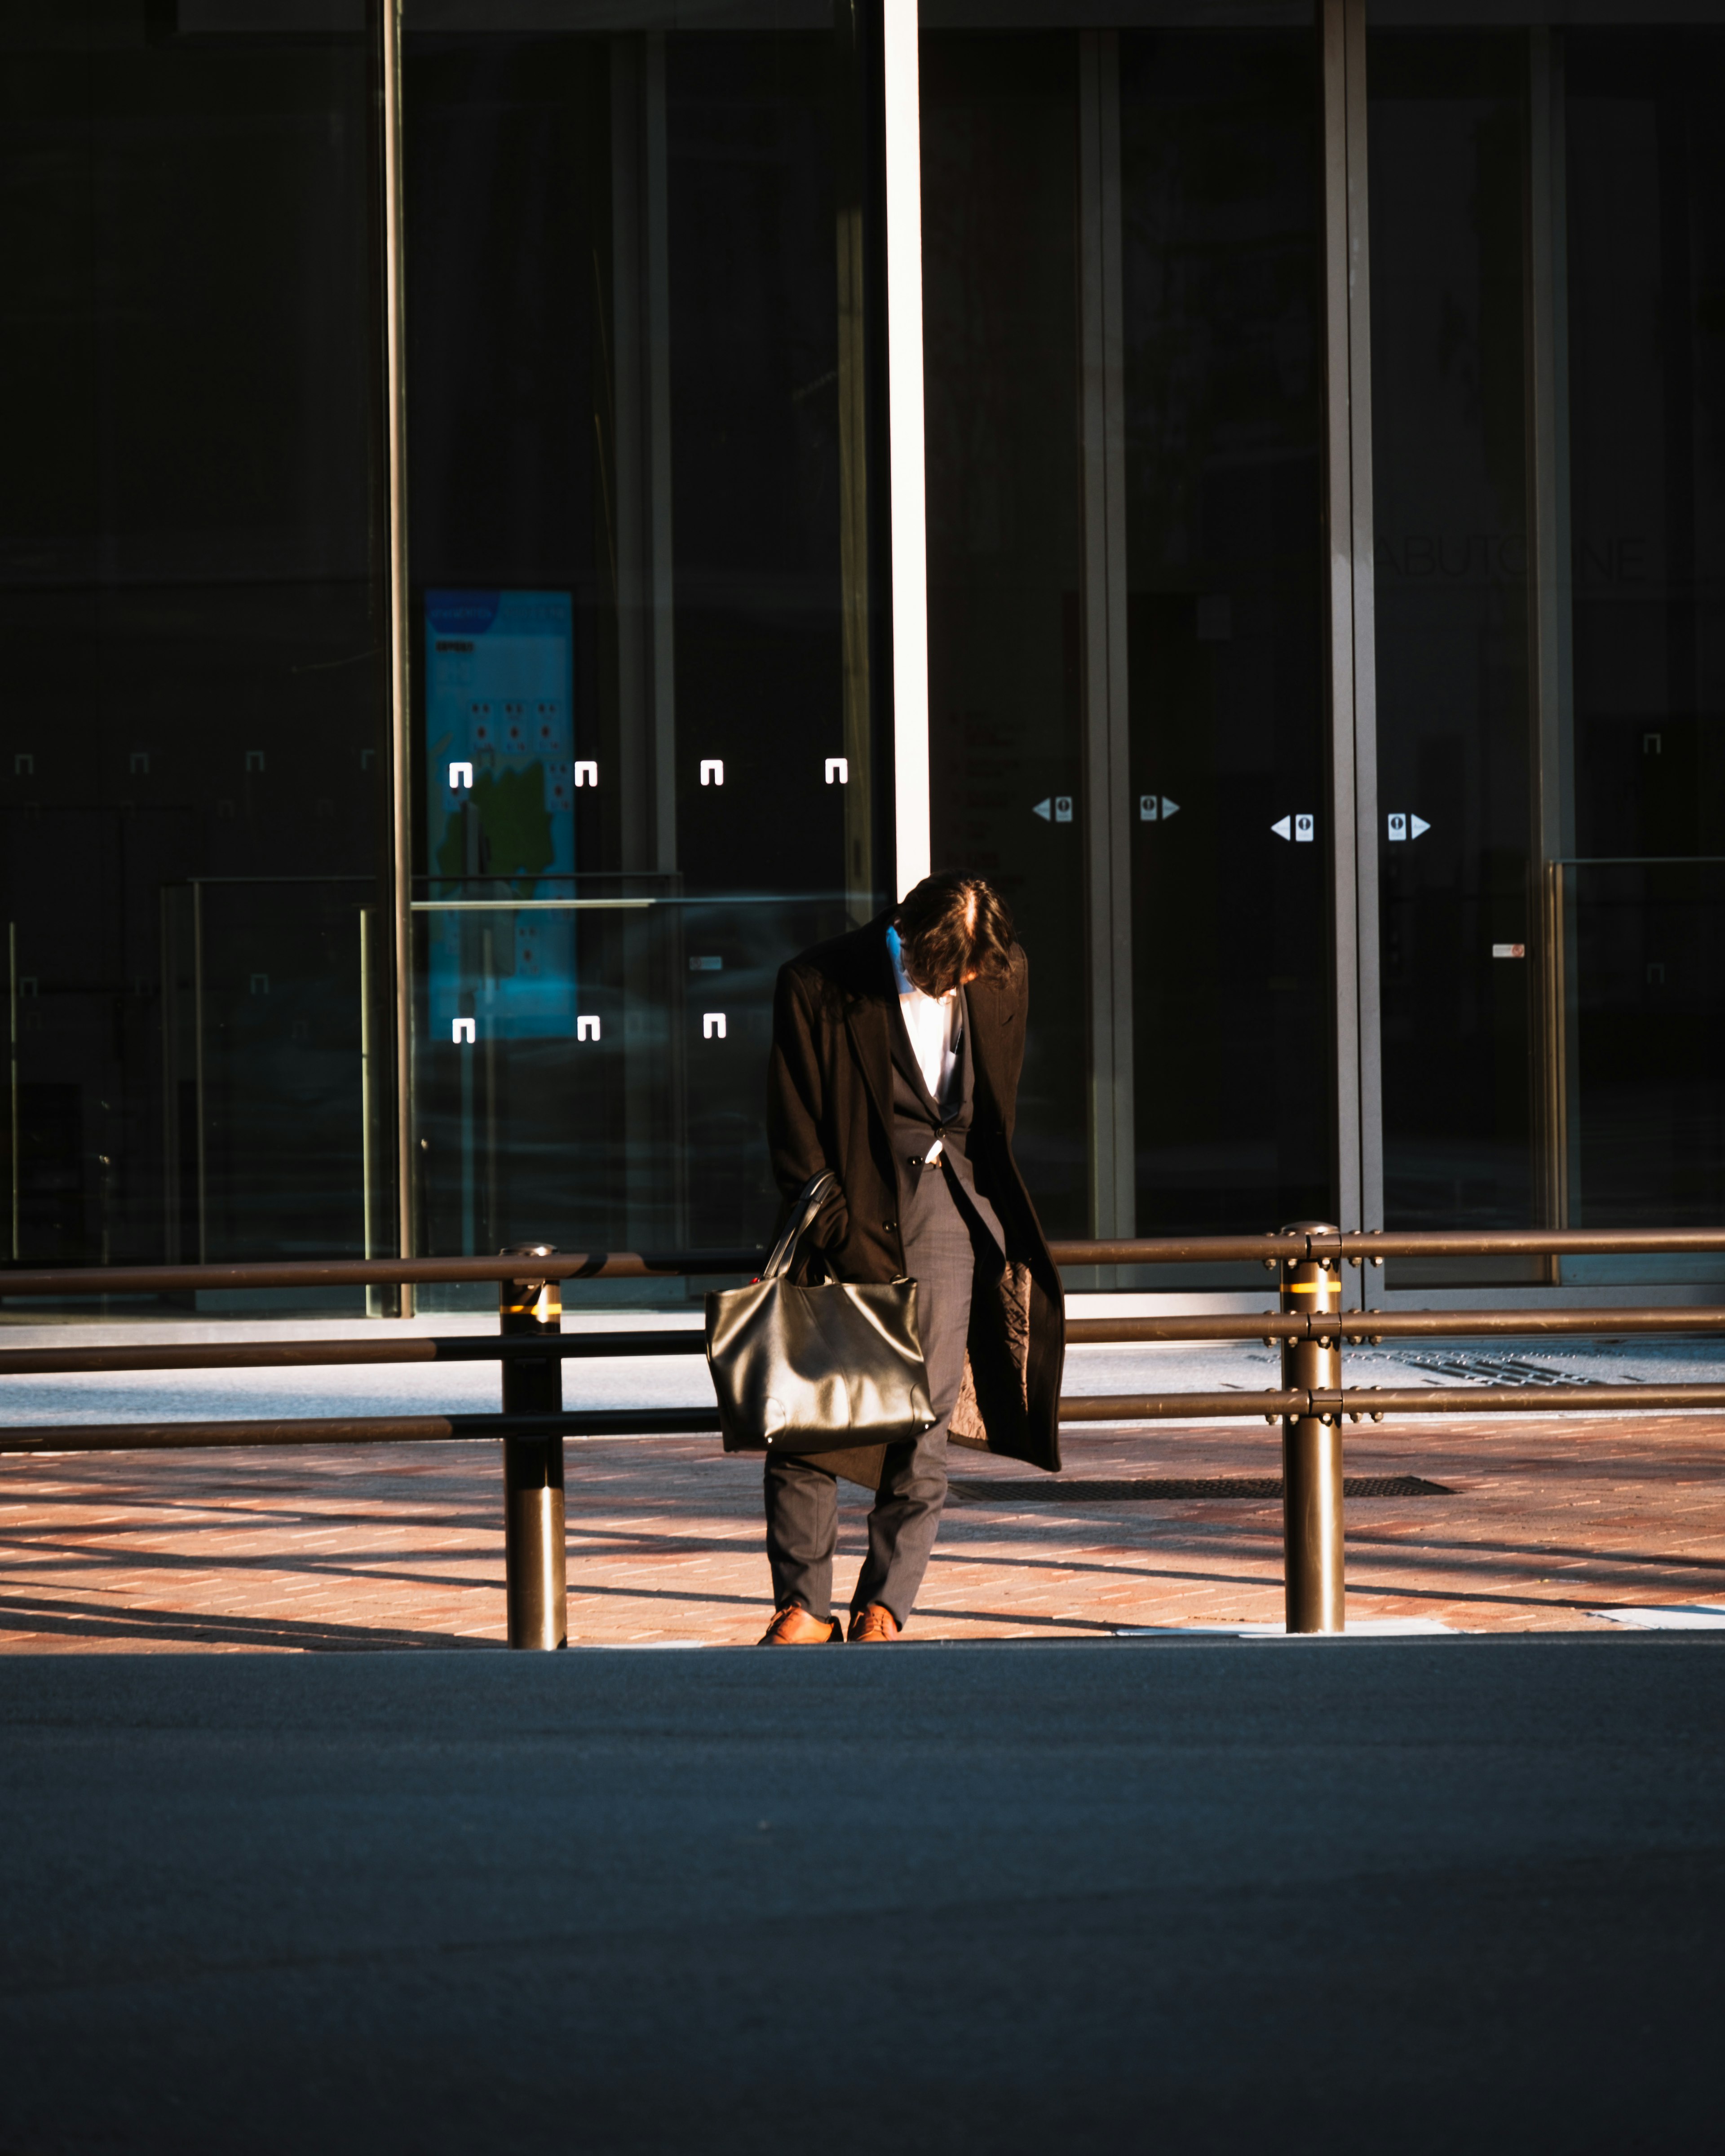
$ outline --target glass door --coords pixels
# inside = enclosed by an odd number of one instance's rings
[[[1329,833],[1325,829],[1317,95],[1310,18],[1266,30],[1022,28],[926,31],[922,40],[924,336],[927,386],[931,699],[935,861],[1000,880],[1033,964],[1031,1008],[1018,1151],[1047,1226],[1063,1235],[1260,1228],[1327,1209],[1330,1188]]]

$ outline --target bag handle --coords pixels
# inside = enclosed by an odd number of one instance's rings
[[[798,1243],[822,1207],[839,1187],[836,1174],[829,1169],[815,1175],[806,1183],[793,1202],[790,1219],[758,1276],[763,1282],[780,1278],[789,1270]]]

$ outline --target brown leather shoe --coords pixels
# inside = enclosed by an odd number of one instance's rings
[[[757,1645],[770,1645],[829,1643],[841,1641],[843,1636],[839,1625],[834,1620],[819,1620],[799,1605],[792,1603],[779,1609]]]
[[[899,1638],[901,1629],[891,1611],[883,1605],[870,1604],[865,1609],[853,1614],[847,1636],[850,1642],[859,1644],[891,1643]]]

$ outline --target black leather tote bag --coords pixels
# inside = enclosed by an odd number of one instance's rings
[[[798,1194],[788,1222],[759,1279],[747,1287],[708,1294],[705,1299],[706,1353],[727,1445],[798,1455],[865,1445],[912,1440],[934,1424],[917,1318],[916,1282],[907,1278],[886,1284],[793,1285],[787,1277],[800,1238],[839,1183],[829,1171],[810,1180]]]

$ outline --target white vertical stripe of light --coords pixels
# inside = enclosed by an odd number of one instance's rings
[[[917,0],[883,0],[888,376],[892,615],[896,862],[899,896],[929,872],[931,865],[927,598],[925,525],[924,402],[920,185],[920,110]]]

